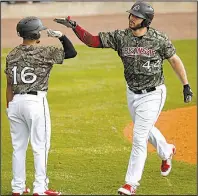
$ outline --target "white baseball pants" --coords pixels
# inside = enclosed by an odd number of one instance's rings
[[[46,92],[39,91],[37,95],[23,94],[25,95],[18,94],[14,96],[13,100],[9,104],[8,111],[8,117],[10,124],[10,129],[13,149],[12,162],[13,178],[11,184],[12,188],[12,192],[22,193],[25,187],[26,175],[26,151],[30,140],[31,145],[33,152],[34,157],[35,175],[35,180],[33,184],[33,192],[38,193],[43,192],[48,189],[48,185],[49,181],[46,174],[47,170],[47,164],[48,154],[50,146],[51,128],[50,116],[49,111],[48,103],[46,97]]]
[[[132,119],[134,123],[132,148],[125,180],[127,184],[133,185],[135,186],[139,186],[139,182],[141,179],[144,168],[145,163],[147,156],[147,143],[148,141],[155,147],[160,158],[163,160],[167,160],[172,152],[172,146],[166,142],[166,140],[159,130],[154,126],[160,114],[165,102],[166,96],[166,89],[165,85],[161,85],[157,87],[156,86],[156,90],[148,93],[142,94],[134,94],[131,90],[127,88],[127,96],[128,106]]]

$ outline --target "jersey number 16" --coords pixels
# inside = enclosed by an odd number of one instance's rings
[[[22,70],[20,75],[22,82],[27,84],[30,83],[28,84],[35,82],[37,77],[34,73],[29,73],[25,71],[31,70],[34,71],[34,68],[28,67],[24,67]],[[12,83],[17,84],[17,66],[14,66],[12,70],[13,72],[14,82]],[[28,77],[28,80],[26,78]],[[31,76],[31,79],[29,79],[30,78]]]

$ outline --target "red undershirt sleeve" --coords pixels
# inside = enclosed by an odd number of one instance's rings
[[[98,36],[94,36],[88,32],[78,25],[77,25],[75,29],[73,29],[73,30],[79,39],[88,46],[91,47],[98,48],[102,48],[102,44],[99,36],[97,35]]]

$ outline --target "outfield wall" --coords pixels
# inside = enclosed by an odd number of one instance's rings
[[[33,15],[40,17],[47,17],[45,18],[57,16],[61,17],[70,15],[73,16],[84,16],[99,15],[118,14],[123,13],[131,7],[133,3],[131,2],[47,2],[42,3],[34,3],[30,4],[26,3],[20,4],[13,4],[9,5],[5,3],[1,3],[1,15],[2,19],[7,18],[19,18],[28,16]],[[156,13],[188,13],[196,12],[197,7],[196,2],[149,2],[154,8]]]

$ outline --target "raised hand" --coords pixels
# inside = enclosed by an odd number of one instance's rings
[[[48,29],[47,32],[48,37],[53,37],[58,38],[62,37],[63,33],[62,35],[62,32],[58,31],[53,31],[55,30]]]
[[[65,18],[55,18],[54,21],[60,24],[64,25],[69,28],[75,28],[76,26],[76,22],[70,19],[72,18],[69,16]]]

